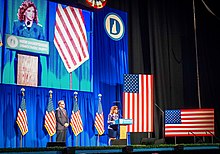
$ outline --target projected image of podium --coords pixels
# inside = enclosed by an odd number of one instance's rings
[[[120,136],[119,139],[127,139],[127,125],[131,125],[133,122],[133,120],[131,119],[119,119],[115,121],[115,125],[119,125],[120,132]]]

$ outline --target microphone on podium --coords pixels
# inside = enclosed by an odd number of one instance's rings
[[[30,23],[31,25],[30,21],[27,21],[27,27],[29,31],[31,26]]]
[[[119,118],[118,116],[119,120],[121,118],[123,118],[123,117],[120,110],[118,108],[118,114]]]

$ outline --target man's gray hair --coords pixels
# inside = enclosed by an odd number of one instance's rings
[[[64,100],[59,100],[58,103],[59,106],[61,103],[64,103]]]

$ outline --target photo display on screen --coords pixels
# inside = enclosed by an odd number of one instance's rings
[[[7,19],[3,21],[7,24],[4,35],[6,40],[5,42],[6,50],[2,53],[1,76],[1,80],[3,84],[8,84],[29,86],[73,90],[92,92],[93,90],[93,56],[93,12],[91,11],[85,10],[78,8],[44,0],[34,0],[30,1],[16,0],[16,3],[12,0],[4,1],[8,7],[7,12]]]

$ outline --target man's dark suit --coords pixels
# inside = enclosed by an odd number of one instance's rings
[[[59,142],[66,142],[66,133],[67,127],[64,126],[65,123],[68,123],[68,117],[65,109],[61,109],[59,106],[56,110],[55,117],[56,115],[56,135],[57,133],[56,141]]]

